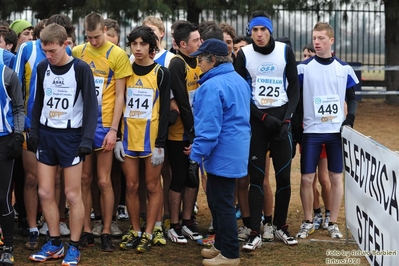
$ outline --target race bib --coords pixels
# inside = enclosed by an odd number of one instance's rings
[[[51,87],[46,89],[45,88],[45,93],[43,111],[44,116],[48,119],[53,119],[68,120],[72,119],[73,113],[73,104],[75,96],[75,90],[76,89],[72,88]]]
[[[275,77],[271,77],[257,76],[256,78],[254,95],[255,99],[260,107],[268,107],[266,108],[274,107],[278,107],[284,105],[288,99],[286,93],[284,89],[283,78]]]
[[[126,108],[124,113],[124,117],[129,118],[151,119],[152,116],[153,98],[154,91],[151,89],[133,88],[127,88],[126,97]]]
[[[314,110],[315,116],[315,121],[317,121],[323,123],[341,123],[343,115],[340,103],[339,96],[337,95],[328,95],[326,96],[315,96],[313,99]]]
[[[104,78],[102,77],[98,77],[94,76],[94,80],[96,93],[98,104],[99,105],[101,106],[102,104],[102,99],[104,83]]]

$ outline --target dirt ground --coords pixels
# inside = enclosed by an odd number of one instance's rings
[[[295,246],[287,246],[277,241],[265,244],[254,252],[241,252],[241,265],[319,265],[326,264],[326,250],[357,250],[357,245],[349,238],[349,242],[345,240],[333,240],[328,236],[326,231],[318,230],[306,240],[299,240],[299,244]],[[105,253],[101,252],[99,239],[95,239],[97,244],[93,247],[82,251],[82,259],[80,265],[201,265],[202,259],[200,252],[203,247],[192,241],[185,245],[177,245],[169,241],[165,247],[153,247],[151,251],[145,254],[138,254],[134,251],[124,251],[118,250],[112,253]],[[390,149],[395,151],[399,150],[399,106],[388,105],[381,99],[370,99],[364,98],[359,103],[354,128],[361,133],[372,138]],[[289,230],[293,236],[297,234],[303,215],[299,192],[300,178],[298,152],[292,164],[292,194],[288,218]],[[205,234],[210,221],[210,215],[202,188],[198,197],[199,211],[197,218],[201,233]],[[24,246],[26,240],[18,235],[15,238],[15,253],[16,265],[35,265],[27,259],[31,251],[27,251]],[[345,220],[344,203],[342,203],[341,212],[339,220],[341,231],[345,231],[344,226]],[[62,260],[54,260],[43,263],[43,265],[60,265]],[[359,257],[358,265],[368,265],[367,259]],[[128,222],[118,222],[125,231],[129,226]],[[115,243],[119,243],[120,239],[115,239]],[[275,175],[272,171],[271,181]],[[43,237],[41,241],[41,245],[45,242]]]

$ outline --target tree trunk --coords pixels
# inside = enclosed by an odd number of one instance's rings
[[[201,13],[203,9],[197,6],[197,1],[195,0],[188,0],[186,1],[187,7],[186,5],[187,15],[187,21],[194,23],[199,24],[199,18]]]
[[[385,25],[386,33],[385,37],[386,55],[386,65],[391,66],[395,65],[399,65],[399,52],[398,54],[399,46],[399,4],[397,0],[385,0]],[[385,71],[385,77],[386,81],[387,91],[399,91],[399,71]],[[390,104],[395,104],[399,105],[399,95],[386,95],[386,101]]]

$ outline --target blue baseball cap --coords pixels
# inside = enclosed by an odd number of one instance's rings
[[[222,41],[218,39],[212,38],[206,40],[202,43],[197,51],[189,55],[193,57],[194,57],[204,53],[207,53],[220,56],[226,56],[228,55],[228,51],[227,44],[223,41]]]

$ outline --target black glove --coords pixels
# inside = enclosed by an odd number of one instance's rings
[[[78,152],[77,156],[82,157],[83,157],[87,155],[91,154],[92,150],[92,149],[85,147],[80,146],[78,150]]]
[[[179,115],[179,112],[176,110],[174,109],[169,112],[168,122],[168,126],[174,125],[176,122]]]
[[[189,159],[188,177],[191,184],[197,186],[199,185],[199,165],[197,162],[190,160]]]
[[[342,124],[342,126],[340,127],[347,125],[351,127],[352,128],[353,128],[355,117],[353,114],[347,114],[346,118]]]
[[[13,132],[12,137],[7,145],[7,150],[8,156],[7,154],[7,159],[11,159],[10,160],[18,158],[22,153],[22,145],[24,141],[24,137],[22,133],[14,133]]]
[[[37,149],[37,148],[39,141],[38,139],[33,137],[29,137],[27,140],[27,144],[28,150],[33,152],[36,153]]]
[[[277,139],[279,140],[283,140],[287,138],[290,128],[290,120],[285,120],[282,124],[281,126],[279,135]]]
[[[267,129],[275,131],[276,130],[280,129],[281,125],[282,124],[280,120],[273,116],[266,113],[265,113],[262,118],[263,123]]]

